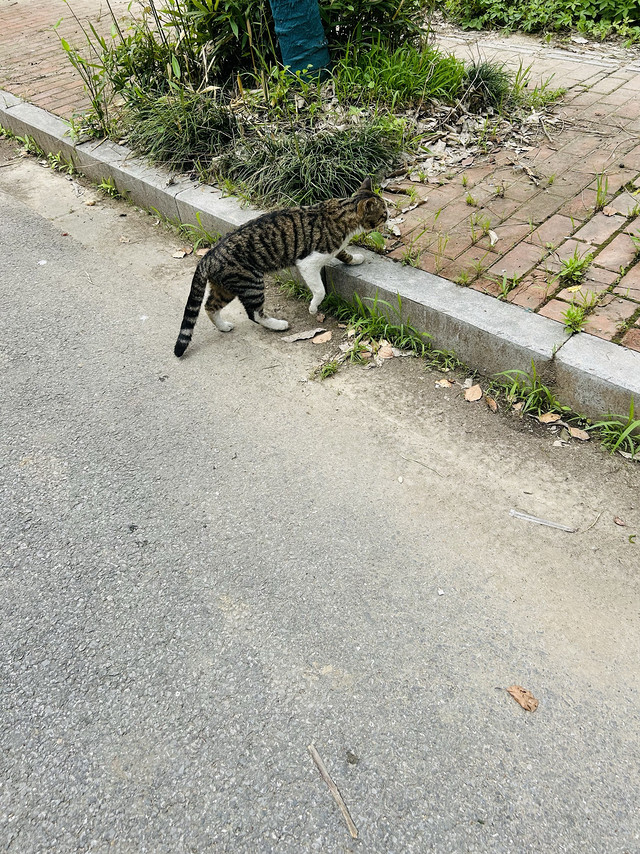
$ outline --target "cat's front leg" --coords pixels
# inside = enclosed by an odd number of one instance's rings
[[[328,256],[315,252],[305,258],[298,261],[296,266],[305,283],[312,293],[312,299],[308,309],[311,314],[316,314],[319,306],[326,294],[325,288],[320,272]]]
[[[353,266],[361,264],[364,262],[364,257],[362,254],[358,253],[351,254],[345,250],[341,250],[341,251],[337,253],[336,258],[343,263]]]

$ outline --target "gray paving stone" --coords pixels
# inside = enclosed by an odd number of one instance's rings
[[[636,407],[640,409],[640,352],[633,351],[591,335],[581,333],[572,337],[556,354],[556,391],[561,400],[578,412],[592,418],[596,418],[606,413],[625,414],[629,412],[630,401],[633,396]]]
[[[64,120],[28,103],[21,101],[8,93],[2,92],[2,100],[0,104],[0,123],[16,135],[21,136],[28,134],[33,137],[39,146],[48,153],[61,153],[67,158],[73,158],[74,143],[69,134],[69,125]]]
[[[179,220],[184,223],[196,223],[196,212],[200,212],[200,219],[202,224],[207,230],[224,234],[259,216],[264,211],[248,207],[242,207],[238,199],[234,197],[226,197],[218,190],[207,185],[193,185],[180,191],[176,196]]]

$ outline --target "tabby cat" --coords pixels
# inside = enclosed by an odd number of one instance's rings
[[[386,221],[387,215],[384,200],[372,191],[370,179],[366,179],[354,195],[343,199],[333,199],[311,206],[280,210],[265,214],[245,224],[222,239],[200,260],[194,274],[178,338],[174,350],[175,356],[182,356],[190,342],[196,321],[208,283],[210,288],[204,309],[219,331],[230,332],[234,325],[221,317],[221,310],[236,297],[241,301],[250,319],[272,330],[288,329],[288,321],[267,316],[264,312],[264,274],[295,265],[313,295],[309,312],[314,315],[325,295],[321,274],[322,267],[332,256],[350,265],[360,264],[365,259],[359,254],[352,255],[344,249],[355,234],[374,229]]]

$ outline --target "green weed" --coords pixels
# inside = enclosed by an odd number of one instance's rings
[[[550,411],[569,412],[570,408],[562,405],[555,397],[549,387],[542,382],[537,372],[533,359],[531,365],[531,373],[520,370],[515,370],[500,372],[493,377],[493,384],[492,388],[496,391],[504,393],[509,403],[522,402],[522,413],[539,414]]]
[[[315,372],[315,374],[320,380],[324,380],[336,374],[339,369],[339,362],[335,359],[321,365]]]
[[[113,178],[110,177],[105,179],[98,183],[98,189],[108,196],[112,198],[121,198],[121,195],[118,190],[116,186],[115,182]]]
[[[580,332],[583,328],[586,322],[586,313],[585,308],[572,302],[567,307],[562,316],[563,323],[566,330],[572,333]]]
[[[565,285],[576,285],[582,281],[590,264],[593,259],[593,253],[587,253],[580,255],[578,246],[576,246],[573,253],[569,258],[562,260],[562,266],[556,277]]]
[[[511,291],[515,289],[519,282],[519,278],[514,274],[511,278],[505,273],[503,276],[502,280],[499,284],[499,293],[496,298],[500,300],[505,300]]]
[[[619,450],[630,454],[634,457],[640,453],[640,420],[635,418],[633,397],[631,398],[628,416],[618,415],[611,415],[587,428],[596,432],[604,445],[612,454]]]

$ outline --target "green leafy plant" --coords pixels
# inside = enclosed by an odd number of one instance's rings
[[[253,199],[267,201],[274,204],[310,204],[332,197],[344,197],[354,192],[365,178],[380,172],[394,164],[404,145],[404,122],[379,118],[334,132],[320,131],[312,135],[297,131],[268,134],[245,141],[239,140],[232,150],[221,156],[214,165],[213,171],[248,191]]]
[[[583,328],[586,322],[586,315],[585,308],[576,304],[572,301],[563,313],[562,318],[565,329],[572,333],[580,332]]]
[[[50,168],[70,175],[76,174],[76,170],[72,160],[65,158],[60,151],[57,153],[49,153],[47,156],[47,160]]]
[[[98,183],[98,189],[108,196],[112,198],[120,198],[121,196],[116,186],[114,179],[110,177],[104,179]]]
[[[588,252],[583,255],[579,254],[579,248],[576,244],[573,254],[568,258],[562,260],[562,266],[556,277],[566,285],[575,285],[582,281],[590,264],[593,259],[593,254]]]
[[[532,359],[530,373],[522,370],[515,370],[500,372],[494,376],[492,388],[498,392],[502,392],[510,403],[522,402],[522,413],[530,412],[536,414],[552,411],[562,412],[570,412],[570,408],[562,405],[555,397],[549,387],[542,382],[537,372],[535,364]]]
[[[203,226],[200,212],[196,210],[196,224],[182,223],[178,226],[178,230],[182,233],[193,246],[194,250],[198,250],[199,248],[212,246],[219,240],[221,236],[219,232],[210,232]]]
[[[528,32],[543,30],[556,31],[573,27],[601,38],[610,33],[616,33],[630,40],[638,39],[640,35],[640,10],[636,0],[524,0],[516,4],[509,0],[445,0],[445,10],[464,27],[475,29],[497,28],[518,29]]]
[[[505,300],[511,291],[517,287],[519,280],[515,274],[510,278],[505,272],[500,283],[499,281],[499,293],[496,298],[500,300]]]
[[[339,363],[335,358],[323,364],[315,371],[315,375],[321,380],[324,380],[336,374],[339,369]]]
[[[384,42],[377,42],[371,45],[350,44],[342,55],[334,62],[333,73],[337,97],[343,103],[383,104],[390,110],[419,106],[429,100],[438,99],[452,104],[460,95],[465,83],[465,66],[460,60],[443,54],[432,47],[427,46],[420,50],[407,43],[391,51]]]
[[[35,138],[27,134],[23,136],[15,136],[15,138],[21,145],[23,153],[33,155],[39,157],[44,157],[45,153],[38,143],[36,142]]]
[[[602,420],[595,423],[587,429],[596,431],[601,441],[612,454],[619,450],[632,455],[634,457],[640,453],[640,420],[635,417],[633,397],[631,398],[628,416],[620,415],[610,415]]]
[[[326,310],[355,330],[356,338],[374,340],[385,339],[398,348],[410,350],[422,357],[429,351],[429,335],[422,333],[410,324],[410,319],[403,320],[402,300],[398,293],[396,306],[377,297],[361,299],[358,294],[354,295],[353,303],[348,302],[334,293],[329,293],[323,304]]]
[[[466,70],[464,82],[465,90],[464,97],[469,101],[471,108],[475,110],[490,107],[495,109],[500,107],[509,99],[512,89],[511,75],[506,71],[504,66],[484,60],[472,63]]]
[[[370,232],[357,235],[352,238],[351,243],[371,250],[380,254],[384,254],[386,250],[386,239],[379,231],[372,231]]]

